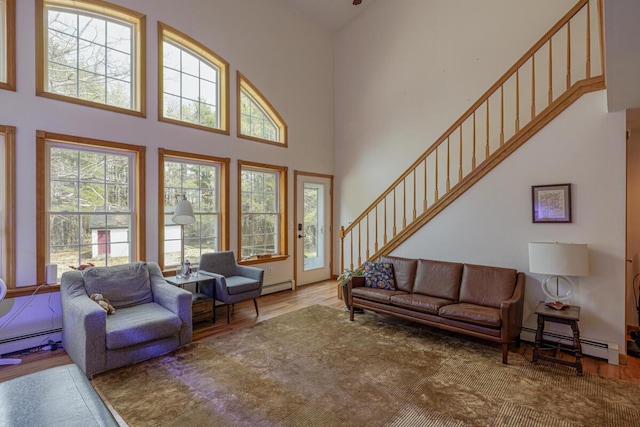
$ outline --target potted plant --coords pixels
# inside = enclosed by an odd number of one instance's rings
[[[350,280],[353,276],[360,276],[364,275],[363,269],[359,267],[355,269],[346,268],[337,278],[338,281],[342,287],[342,292],[343,300],[345,304],[345,310],[349,310],[350,308],[348,304],[347,291],[348,293],[348,284]]]

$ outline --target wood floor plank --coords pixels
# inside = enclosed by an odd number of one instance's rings
[[[216,324],[209,321],[200,322],[194,325],[193,340],[197,341],[208,337],[220,335],[230,331],[251,326],[258,322],[309,306],[319,304],[341,309],[345,306],[342,301],[336,297],[336,282],[332,280],[315,284],[297,287],[294,291],[284,291],[260,297],[258,301],[260,315],[257,319],[252,300],[236,304],[232,313],[230,325],[226,325],[226,308],[223,304],[216,307]],[[0,382],[19,376],[57,366],[71,363],[71,359],[62,348],[55,351],[42,351],[21,356],[22,364],[16,365],[0,366]],[[640,383],[640,359],[629,357],[627,366],[617,366],[608,364],[606,360],[596,359],[588,356],[583,359],[584,371],[596,373],[602,376],[616,378]],[[512,346],[511,351],[517,351],[530,359],[532,355],[532,345],[524,342],[519,349]],[[562,357],[572,357],[568,354]]]

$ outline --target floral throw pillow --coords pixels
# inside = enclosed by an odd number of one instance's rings
[[[394,276],[393,263],[387,263],[365,262],[364,264],[365,286],[372,288],[392,290],[396,289]]]

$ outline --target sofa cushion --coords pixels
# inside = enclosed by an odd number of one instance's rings
[[[378,262],[392,263],[394,267],[394,276],[396,285],[396,289],[408,292],[412,292],[416,275],[417,260],[405,258],[389,256],[382,256],[378,258]]]
[[[430,296],[413,293],[413,294],[392,295],[390,299],[391,304],[421,312],[433,314],[438,314],[439,309],[443,306],[454,303],[454,301]]]
[[[128,307],[117,310],[114,314],[107,317],[106,328],[106,347],[111,350],[128,347],[134,345],[176,335],[179,333],[182,323],[181,319],[175,314],[158,304],[153,302],[132,307]]]
[[[382,289],[395,290],[396,288],[394,276],[393,264],[387,263],[364,262],[365,287]]]
[[[417,265],[416,277],[413,292],[417,294],[422,294],[445,299],[457,302],[459,296],[460,284],[462,274],[463,264],[449,262],[419,259]]]
[[[83,270],[82,274],[88,296],[94,293],[99,293],[109,300],[112,305],[117,309],[145,303],[152,302],[153,298],[149,274],[146,262],[136,262],[129,264],[105,267],[93,267]]]
[[[499,308],[502,301],[506,300],[512,297],[516,283],[517,271],[513,269],[478,265],[464,264],[462,279],[461,284],[459,302],[474,304],[491,307]]]
[[[363,287],[352,288],[352,297],[381,302],[386,304],[390,304],[390,298],[395,295],[405,294],[407,293],[402,291],[396,290],[390,290],[373,288]]]
[[[500,310],[497,308],[478,305],[465,303],[445,305],[439,309],[439,315],[446,318],[462,321],[484,326],[499,328],[501,325]]]

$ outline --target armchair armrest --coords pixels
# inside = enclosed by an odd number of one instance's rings
[[[182,325],[180,335],[180,345],[184,345],[190,343],[192,339],[192,293],[177,286],[172,285],[165,281],[160,269],[156,263],[148,263],[152,294],[155,302],[177,315],[182,320]]]
[[[516,284],[513,295],[510,299],[501,302],[500,313],[503,324],[502,335],[503,340],[509,341],[519,336],[521,331],[524,300],[524,296],[525,276],[523,272],[518,272],[516,280]]]
[[[264,270],[259,268],[248,266],[241,265],[237,265],[237,275],[247,277],[261,282],[262,283],[264,275]]]
[[[81,272],[77,271],[64,272],[61,279],[60,292],[63,330],[62,335],[63,346],[72,359],[86,372],[95,372],[101,369],[106,364],[106,355],[104,350],[106,345],[106,311],[88,297],[86,292]]]

